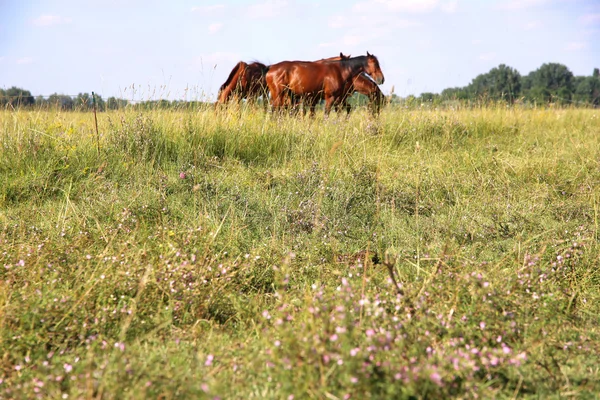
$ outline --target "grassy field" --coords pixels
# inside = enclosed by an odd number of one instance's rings
[[[600,204],[600,110],[556,109],[523,110],[499,107],[456,111],[386,109],[377,120],[361,109],[348,118],[318,115],[314,120],[271,115],[255,109],[176,111],[117,111],[98,114],[100,138],[97,143],[93,114],[45,111],[0,111],[0,398],[194,399],[537,398],[596,398],[600,390],[600,290],[598,213]]]

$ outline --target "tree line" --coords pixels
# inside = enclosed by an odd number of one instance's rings
[[[458,100],[464,102],[503,102],[511,104],[516,103],[574,105],[599,107],[600,103],[600,72],[598,68],[594,68],[591,76],[575,76],[565,65],[557,63],[545,63],[541,67],[525,76],[521,75],[516,69],[503,64],[475,77],[466,87],[447,88],[440,93],[423,93],[419,96],[409,96],[403,99],[397,98],[392,100],[407,103],[428,103],[440,104],[447,101]]]
[[[595,67],[591,76],[575,76],[565,65],[557,63],[545,63],[541,67],[525,76],[512,67],[502,64],[486,73],[478,75],[467,86],[444,89],[441,93],[423,93],[419,96],[412,95],[402,98],[393,93],[389,96],[391,102],[412,105],[427,103],[437,105],[458,101],[464,103],[501,102],[510,104],[525,103],[540,105],[548,104],[600,107],[600,71]],[[50,107],[65,110],[91,110],[94,105],[92,97],[89,93],[79,93],[76,97],[56,93],[47,97],[39,96],[35,97],[27,90],[15,87],[0,90],[0,107]],[[185,108],[207,105],[203,102],[175,100],[152,100],[133,103],[122,98],[110,97],[105,100],[99,95],[94,95],[97,111],[113,110],[128,107],[139,109],[174,108]],[[356,93],[351,103],[359,105],[366,103],[367,99]]]
[[[88,111],[93,109],[95,99],[95,106],[98,111],[114,110],[129,107],[139,109],[163,109],[193,107],[205,104],[204,102],[175,100],[171,101],[167,100],[157,100],[139,101],[134,103],[122,98],[109,97],[105,100],[98,94],[92,95],[88,93],[80,93],[75,96],[60,94],[56,93],[46,97],[42,96],[33,96],[30,91],[16,87],[12,87],[8,89],[0,89],[0,107],[5,108],[7,107],[50,108],[65,110]]]

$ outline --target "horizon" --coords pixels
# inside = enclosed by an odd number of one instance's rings
[[[160,99],[214,101],[219,87],[237,62],[257,60],[268,65],[285,60],[315,60],[339,54],[364,55],[368,51],[378,57],[387,82],[379,87],[387,95],[393,90],[400,97],[428,92],[438,93],[447,88],[466,86],[478,75],[502,64],[515,68],[523,77],[546,63],[563,63],[577,76],[590,76],[594,68],[600,67],[600,45],[594,38],[600,36],[600,3],[590,0],[518,0],[484,2],[447,0],[364,0],[347,3],[339,0],[321,4],[317,1],[277,0],[186,1],[176,4],[158,2],[94,0],[82,5],[72,0],[33,1],[26,9],[14,1],[0,1],[0,87],[5,89],[14,86],[30,91],[34,97],[55,94],[74,95],[93,91],[104,99],[114,97],[137,101]]]

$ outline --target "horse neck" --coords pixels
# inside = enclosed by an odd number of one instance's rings
[[[356,58],[345,59],[340,61],[341,69],[344,80],[354,77],[365,71],[367,64],[367,60],[365,56],[354,57]]]

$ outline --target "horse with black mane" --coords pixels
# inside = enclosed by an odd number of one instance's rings
[[[355,77],[348,88],[346,90],[346,98],[345,103],[336,103],[335,110],[339,112],[344,105],[348,116],[352,108],[349,99],[355,91],[368,97],[371,103],[373,114],[378,114],[384,102],[385,97],[377,84],[367,75],[363,72]],[[350,55],[344,55],[341,51],[339,56],[323,59],[316,61],[320,63],[332,61],[337,61],[350,58]],[[312,98],[312,103],[307,105],[312,111],[320,99],[321,101],[323,97],[316,96]],[[294,103],[298,103],[297,99]]]
[[[367,74],[377,83],[384,83],[384,77],[377,58],[367,52],[366,56],[347,58],[340,53],[340,60],[320,62],[292,61],[285,61],[270,66],[266,75],[266,80],[271,96],[272,107],[279,110],[285,103],[285,99],[289,95],[294,99],[302,99],[309,105],[312,116],[317,101],[321,98],[325,99],[325,113],[329,114],[332,106],[338,106],[346,103],[350,91],[354,86],[354,81],[363,72]]]

